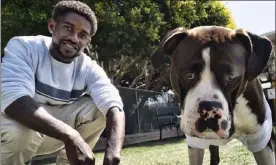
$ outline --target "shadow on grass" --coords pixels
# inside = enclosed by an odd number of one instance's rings
[[[50,157],[52,158],[48,158],[41,160],[37,160],[33,161],[31,165],[40,165],[55,164],[56,162],[56,157]]]
[[[167,138],[165,139],[152,141],[146,142],[124,146],[123,149],[132,148],[148,147],[161,146],[170,144],[175,143],[184,143],[182,142],[186,139],[184,137],[180,137],[179,139],[176,137],[172,138]],[[31,165],[41,165],[52,164],[56,162],[56,157],[50,156],[52,157],[48,157],[42,160],[37,160],[33,161]],[[105,151],[103,150],[98,150],[93,153],[100,153]]]
[[[176,137],[172,137],[174,138],[168,138],[160,140],[156,140],[152,141],[139,143],[135,144],[128,145],[123,147],[123,149],[132,148],[146,147],[161,146],[170,144],[175,143],[184,143],[185,138],[184,137],[180,137],[179,139]],[[103,150],[99,150],[97,151],[93,152],[95,153],[99,153],[105,151]]]

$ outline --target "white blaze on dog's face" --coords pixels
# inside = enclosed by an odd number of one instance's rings
[[[199,80],[194,87],[189,90],[185,98],[184,103],[184,113],[181,120],[181,126],[182,130],[185,130],[185,133],[192,136],[196,136],[204,138],[210,138],[214,139],[219,138],[227,138],[229,135],[229,131],[231,124],[231,116],[229,112],[227,101],[224,96],[224,95],[216,84],[215,76],[210,67],[211,63],[210,48],[203,48],[202,54],[202,58],[204,62],[204,67],[200,74]]]

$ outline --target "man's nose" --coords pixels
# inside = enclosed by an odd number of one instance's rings
[[[73,32],[70,36],[70,38],[71,42],[76,43],[80,42],[79,41],[78,34],[75,32]]]

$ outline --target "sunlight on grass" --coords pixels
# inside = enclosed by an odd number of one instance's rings
[[[149,142],[135,145],[124,148],[121,154],[121,165],[188,165],[188,151],[187,146],[184,139],[180,139],[172,138],[173,139],[168,139],[160,141]],[[237,140],[233,140],[225,146],[220,147],[220,165],[256,165],[253,155]],[[96,159],[96,165],[102,165],[104,153],[102,152],[95,153]],[[210,158],[210,154],[208,150],[205,150],[204,162],[203,165],[209,165]],[[45,164],[48,165],[56,165],[54,164]]]
[[[188,153],[187,146],[184,139],[179,140],[175,139],[167,139],[169,140],[158,141],[141,144],[124,148],[121,154],[121,165],[188,165]],[[254,159],[252,154],[237,140],[234,140],[224,147],[220,147],[220,155],[221,161],[220,165],[255,165]],[[100,153],[95,153],[96,159],[96,165],[102,165],[103,153],[99,152]],[[204,165],[209,165],[210,155],[208,150],[205,150]]]

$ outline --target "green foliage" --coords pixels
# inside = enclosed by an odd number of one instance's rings
[[[122,55],[134,57],[141,56],[148,57],[158,45],[158,43],[168,30],[181,26],[188,28],[201,25],[219,25],[236,28],[229,12],[220,2],[202,0],[192,1],[164,0],[138,0],[140,1],[130,0],[126,1],[122,0],[84,0],[95,12],[99,21],[99,28],[96,35],[92,40],[92,51],[97,51],[101,60],[113,58],[117,58]],[[54,0],[50,1],[46,0],[9,0],[2,8],[1,14],[2,18],[2,49],[11,37],[19,35],[50,35],[47,28],[47,23],[50,17],[53,6],[58,0]]]
[[[53,5],[56,1],[54,0],[50,1],[46,0],[42,0],[38,1],[34,0],[8,0],[4,6],[2,6],[1,15],[1,19],[2,23],[1,28],[2,35],[1,37],[2,41],[1,45],[2,49],[3,49],[9,39],[14,36],[23,35],[39,35],[41,34],[46,35],[50,35],[47,28],[47,24],[48,20],[51,15],[51,10]]]
[[[121,55],[130,56],[137,56],[149,54],[152,52],[153,43],[159,39],[159,35],[160,28],[164,23],[162,19],[163,14],[159,12],[158,6],[154,3],[150,1],[146,0],[142,0],[140,1],[123,1],[115,3],[114,1],[108,2],[107,1],[103,2],[95,3],[92,7],[95,11],[100,22],[99,26],[99,30],[92,42],[93,47],[95,45],[94,51],[98,51],[101,59],[106,58],[113,57],[117,57]]]

